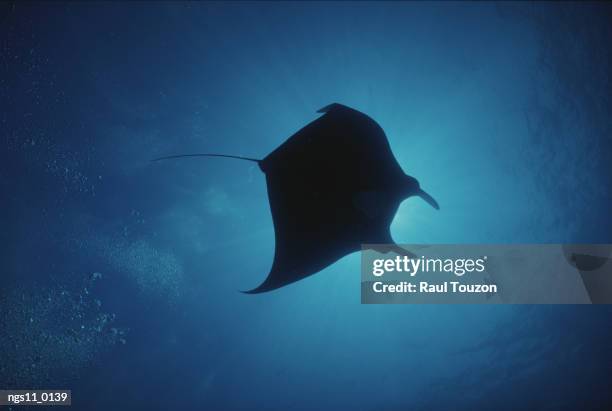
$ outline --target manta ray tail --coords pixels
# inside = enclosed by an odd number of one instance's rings
[[[259,163],[261,160],[246,157],[229,155],[220,154],[204,153],[197,153],[195,154],[187,154],[167,156],[162,157],[153,159],[150,161],[157,161],[161,160],[181,158],[190,157],[220,157],[237,159],[251,161]]]

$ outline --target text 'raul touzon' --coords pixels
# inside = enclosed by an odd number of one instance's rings
[[[486,271],[487,256],[479,258],[435,258],[400,256],[394,258],[382,259],[374,259],[372,266],[372,275],[379,278],[388,273],[404,273],[412,278],[421,273],[450,273],[459,278],[470,273],[482,273]],[[497,286],[493,284],[483,284],[463,283],[459,281],[438,281],[434,283],[430,281],[408,281],[390,282],[376,281],[372,283],[373,291],[377,293],[497,293]]]

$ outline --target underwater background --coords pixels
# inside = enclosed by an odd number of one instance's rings
[[[612,79],[612,6],[608,3],[205,2],[9,3],[0,4],[0,240],[0,389],[71,388],[74,410],[273,410],[612,410],[612,310],[610,306],[462,306],[360,305],[359,254],[350,255],[317,275],[277,291],[260,295],[241,294],[264,280],[273,260],[274,236],[263,174],[251,163],[222,159],[190,159],[152,163],[151,158],[179,153],[216,152],[262,158],[298,129],[318,117],[316,110],[335,101],[370,114],[385,130],[396,158],[441,203],[440,212],[415,198],[402,203],[391,230],[397,243],[612,243]]]

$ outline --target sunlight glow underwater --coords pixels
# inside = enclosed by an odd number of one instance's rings
[[[69,5],[59,19],[63,29],[48,33],[50,44],[59,44],[46,67],[66,75],[79,86],[65,91],[79,104],[64,115],[83,124],[28,143],[9,145],[35,177],[42,173],[54,194],[44,215],[60,214],[56,220],[27,215],[22,227],[60,243],[66,258],[55,261],[56,272],[103,272],[110,284],[102,299],[130,329],[124,349],[100,366],[99,375],[83,375],[78,388],[96,400],[96,409],[115,408],[110,393],[135,383],[142,392],[157,392],[156,398],[126,397],[126,409],[167,407],[228,410],[379,410],[563,408],[587,399],[605,380],[608,310],[603,307],[460,306],[367,306],[359,304],[359,254],[355,253],[308,279],[271,293],[251,297],[237,292],[257,286],[269,272],[274,250],[274,235],[263,174],[254,165],[214,158],[151,165],[150,159],[173,153],[215,152],[261,158],[317,116],[316,109],[337,101],[367,113],[381,125],[402,168],[439,201],[440,212],[414,197],[401,204],[391,229],[397,243],[504,243],[609,241],[609,229],[608,176],[595,173],[588,160],[606,151],[582,142],[593,123],[568,124],[574,118],[560,116],[561,131],[545,129],[536,137],[526,118],[536,118],[560,96],[546,87],[557,83],[541,65],[540,33],[529,21],[489,3],[323,2],[156,3],[145,10],[137,4]],[[17,241],[13,259],[23,261],[38,236]],[[78,50],[82,68],[66,64]],[[143,374],[134,382],[134,368]]]

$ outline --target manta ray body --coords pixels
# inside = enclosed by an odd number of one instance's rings
[[[275,254],[271,270],[262,284],[246,293],[253,294],[274,290],[305,278],[322,270],[348,254],[359,250],[363,244],[394,244],[389,227],[401,202],[410,196],[419,196],[439,210],[437,202],[421,188],[417,180],[405,174],[393,154],[383,129],[371,118],[363,113],[335,102],[318,111],[324,114],[298,131],[263,159],[203,153],[163,157],[155,160],[183,157],[204,156],[230,157],[257,162],[265,175],[275,234]]]

